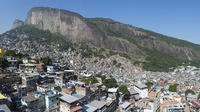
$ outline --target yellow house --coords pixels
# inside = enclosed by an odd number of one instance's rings
[[[3,49],[1,47],[0,49],[0,54],[4,53],[3,52]]]

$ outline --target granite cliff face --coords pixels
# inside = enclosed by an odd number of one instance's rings
[[[90,41],[95,44],[97,44],[96,43],[93,37],[95,36],[91,30],[83,20],[82,21],[83,17],[82,16],[75,14],[74,13],[62,10],[49,8],[32,8],[28,13],[25,24],[37,25],[35,26],[40,29],[47,30],[51,31],[53,33],[57,33],[57,32],[67,37],[65,38],[76,42],[78,42]]]
[[[44,30],[48,30],[53,33],[59,33],[65,37],[65,40],[69,40],[75,42],[77,42],[83,44],[87,44],[92,45],[98,47],[102,47],[107,49],[116,50],[118,51],[130,53],[135,56],[140,56],[143,54],[140,50],[133,46],[131,46],[123,41],[122,41],[118,39],[107,36],[98,28],[93,24],[90,24],[87,20],[87,19],[78,14],[64,10],[50,8],[46,8],[36,7],[37,8],[33,8],[28,12],[26,20],[25,19],[25,24],[32,25],[33,25],[40,29]]]

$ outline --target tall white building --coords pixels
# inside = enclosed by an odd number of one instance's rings
[[[149,97],[148,96],[148,90],[147,86],[141,83],[140,84],[136,84],[134,87],[134,89],[138,92],[140,97],[143,98]]]

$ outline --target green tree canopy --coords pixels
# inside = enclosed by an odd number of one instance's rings
[[[170,85],[168,90],[171,92],[177,92],[177,90],[178,84],[173,84],[175,85]]]
[[[3,55],[4,57],[9,56],[15,57],[16,55],[15,51],[13,50],[8,50],[6,51],[5,51]]]
[[[108,88],[112,88],[117,86],[117,81],[113,78],[109,78],[111,79],[105,79],[103,82],[104,85]]]
[[[8,62],[4,57],[0,57],[0,67],[4,69],[4,68],[8,67]]]
[[[114,59],[112,62],[113,65],[116,65],[117,63],[116,59],[115,61]]]
[[[28,57],[30,56],[28,54],[18,53],[17,53],[13,50],[8,50],[4,52],[3,57],[10,56],[21,59],[21,58]]]
[[[122,85],[120,86],[119,87],[119,91],[124,94],[129,94],[129,92],[126,85]]]
[[[18,53],[18,55],[17,53],[15,57],[21,59],[25,57],[29,57],[29,55],[27,54]]]
[[[82,82],[85,82],[86,85],[89,85],[90,81],[92,85],[93,84],[98,83],[98,80],[94,77],[90,77],[87,79],[83,79]]]
[[[185,92],[186,97],[189,93],[194,95],[195,93],[193,90],[189,89],[188,88]]]
[[[42,58],[42,62],[46,65],[51,65],[52,63],[52,61],[50,57],[48,56]]]

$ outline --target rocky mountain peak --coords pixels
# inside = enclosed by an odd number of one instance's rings
[[[17,19],[13,22],[12,29],[15,29],[16,28],[24,25],[24,22],[21,20]]]

